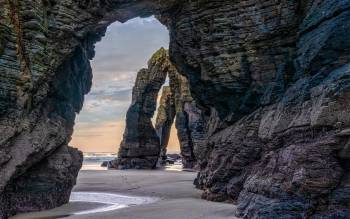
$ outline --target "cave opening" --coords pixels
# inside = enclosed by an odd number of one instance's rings
[[[349,86],[350,70],[349,41],[350,21],[349,1],[326,0],[322,1],[219,1],[137,0],[131,1],[107,0],[7,0],[0,1],[0,115],[0,219],[16,213],[48,209],[67,203],[82,163],[81,152],[69,146],[76,113],[80,112],[85,95],[90,88],[91,80],[90,61],[94,55],[94,44],[102,35],[106,27],[116,20],[123,22],[138,16],[144,17],[155,14],[171,31],[170,54],[179,71],[190,79],[192,91],[206,118],[202,119],[199,111],[190,99],[183,107],[192,114],[176,115],[176,121],[191,120],[191,127],[183,129],[182,133],[194,147],[200,170],[195,182],[196,186],[203,190],[202,198],[214,201],[227,201],[238,206],[225,209],[213,204],[214,217],[205,212],[211,205],[197,205],[195,199],[189,198],[182,184],[190,180],[182,180],[176,196],[165,198],[154,209],[162,210],[158,212],[145,208],[137,218],[153,218],[143,216],[150,212],[160,218],[171,213],[163,210],[173,210],[176,218],[194,213],[213,218],[219,215],[260,218],[306,217],[315,218],[350,218],[350,178],[348,162],[350,158],[350,117]],[[134,155],[138,151],[126,146],[124,163],[142,161],[142,153]],[[100,148],[106,137],[93,130],[80,136],[90,144],[93,136]],[[160,194],[152,190],[163,185],[169,186],[172,179],[161,182],[154,178],[149,195]],[[89,110],[93,112],[102,105],[92,102]],[[182,212],[175,203],[174,197],[184,207]],[[79,123],[83,120],[78,117],[76,131],[80,130]],[[97,184],[87,181],[91,190]],[[114,95],[95,99],[114,99]],[[108,112],[102,109],[103,115],[108,117]],[[142,34],[135,33],[135,37],[142,38]],[[108,78],[105,83],[112,82],[114,78]],[[163,207],[166,200],[171,207]],[[136,60],[129,59],[133,67]],[[98,117],[88,117],[96,122]],[[98,128],[96,123],[88,127]],[[105,106],[113,106],[110,101]],[[117,191],[115,186],[109,191]],[[105,134],[106,130],[102,129],[100,133]],[[192,137],[190,131],[196,132]]]
[[[93,82],[91,90],[85,97],[84,105],[82,110],[77,117],[71,142],[70,144],[79,149],[84,153],[84,163],[87,168],[98,168],[101,161],[109,160],[116,156],[125,133],[126,123],[126,114],[132,102],[132,97],[133,87],[136,83],[137,73],[140,69],[147,67],[147,62],[154,52],[161,48],[168,48],[169,44],[169,33],[166,27],[159,22],[154,16],[146,18],[135,18],[123,23],[117,22],[113,23],[108,27],[105,35],[102,40],[95,45],[95,50],[96,54],[91,63],[93,75]],[[180,145],[175,126],[175,117],[174,115],[166,146],[167,152],[173,154],[180,154]],[[162,91],[170,85],[168,76],[158,93],[156,110],[152,118],[153,127],[156,127],[157,114],[160,108],[159,102],[162,96]]]

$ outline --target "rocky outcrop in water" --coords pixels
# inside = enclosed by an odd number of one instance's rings
[[[44,159],[49,159],[56,150],[68,143],[72,130],[75,112],[79,112],[84,94],[88,91],[91,81],[91,73],[89,61],[93,56],[93,44],[104,34],[106,26],[115,21],[125,21],[134,17],[155,14],[170,30],[170,58],[180,72],[188,78],[192,96],[205,116],[207,141],[199,152],[200,173],[196,181],[198,187],[204,190],[203,197],[212,200],[230,200],[238,204],[237,214],[244,218],[348,218],[350,214],[350,196],[349,137],[348,130],[350,126],[348,105],[350,29],[350,1],[322,0],[241,1],[223,0],[208,0],[186,1],[180,0],[142,1],[78,1],[0,0],[0,51],[0,156],[0,194],[12,186],[18,177],[30,173],[30,169]],[[1,207],[1,216],[10,214],[8,208]],[[23,207],[12,212],[30,209],[30,203],[25,203]]]

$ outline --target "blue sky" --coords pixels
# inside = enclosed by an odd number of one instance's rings
[[[168,30],[153,17],[148,18],[136,18],[122,24],[117,22],[109,26],[105,36],[102,41],[96,44],[96,55],[92,63],[94,77],[92,90],[86,97],[83,109],[77,118],[74,133],[72,138],[71,145],[77,147],[85,152],[116,152],[121,141],[125,125],[125,115],[131,101],[132,88],[138,71],[147,65],[147,62],[151,55],[161,47],[168,48],[169,42],[169,35]],[[170,145],[179,146],[173,129]]]

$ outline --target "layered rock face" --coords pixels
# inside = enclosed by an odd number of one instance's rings
[[[199,132],[198,124],[203,127],[202,121],[196,118],[202,114],[196,107],[196,105],[190,94],[188,82],[185,77],[179,74],[169,58],[168,51],[162,48],[153,55],[148,64],[148,69],[143,69],[139,71],[133,90],[133,94],[132,103],[127,113],[125,133],[119,151],[117,159],[112,162],[111,168],[124,169],[152,169],[156,168],[158,159],[162,160],[166,159],[166,153],[172,126],[176,115],[176,126],[180,143],[180,149],[184,168],[193,168],[197,162],[194,153],[199,135],[195,132]],[[169,86],[163,87],[160,103],[157,113],[156,123],[154,128],[151,121],[156,110],[158,94],[165,81],[169,75]],[[205,135],[199,137],[205,138]]]
[[[68,146],[73,129],[75,114],[81,110],[84,95],[90,90],[92,76],[89,61],[93,55],[91,47],[98,37],[90,36],[81,40],[81,45],[72,48],[68,56],[59,55],[59,51],[53,52],[61,42],[55,42],[49,30],[51,25],[45,17],[47,6],[38,1],[25,2],[21,1],[0,1],[0,134],[0,218],[4,218],[17,213],[51,208],[68,202],[70,193],[75,181],[82,162],[82,154]]]
[[[112,168],[123,169],[152,169],[156,167],[160,151],[160,140],[154,128],[151,120],[156,110],[158,94],[166,79],[169,67],[169,61],[167,51],[163,48],[159,49],[148,62],[148,69],[143,69],[138,72],[132,96],[132,103],[127,113],[126,120],[126,127],[122,142],[119,150],[118,157],[112,164]]]
[[[180,144],[180,150],[184,169],[185,168],[195,168],[197,163],[196,154],[199,158],[205,145],[206,135],[205,122],[203,113],[198,108],[190,93],[188,80],[183,76],[179,74],[174,65],[169,61],[170,66],[167,73],[169,78],[169,86],[164,87],[163,90],[158,111],[156,123],[156,128],[161,144],[161,149],[160,158],[162,159],[166,158],[166,148],[168,144],[171,128],[173,124],[175,116],[176,117],[175,124]]]
[[[32,167],[55,154],[59,148],[66,146],[71,134],[75,112],[81,108],[83,94],[87,92],[91,82],[89,61],[93,56],[93,45],[103,34],[107,26],[114,21],[125,21],[136,16],[146,16],[154,14],[170,29],[170,57],[179,71],[188,78],[192,96],[201,107],[208,125],[205,129],[207,140],[199,154],[200,172],[196,182],[199,188],[204,190],[204,198],[212,200],[230,200],[238,204],[238,215],[244,218],[348,218],[350,213],[349,132],[350,123],[348,106],[349,62],[350,0],[325,0],[237,1],[228,0],[164,1],[141,0],[133,1],[78,1],[0,0],[0,51],[0,155],[0,193],[8,192],[20,176],[31,173]],[[11,213],[7,205],[1,205],[2,218]],[[8,196],[1,196],[0,201],[7,203]]]
[[[243,1],[232,3],[228,1],[212,1],[206,4],[195,3],[187,5],[185,14],[176,17],[183,25],[176,24],[170,29],[179,44],[172,44],[171,56],[181,71],[188,75],[192,93],[199,103],[210,108],[213,116],[209,121],[219,121],[211,124],[205,158],[196,183],[204,192],[203,197],[210,200],[231,200],[238,204],[238,215],[245,218],[349,218],[349,159],[346,155],[348,138],[348,82],[349,40],[345,37],[348,33],[349,1],[289,1],[273,2]],[[192,21],[187,15],[195,10],[198,14],[193,14]]]
[[[0,196],[1,205],[0,208],[0,217],[5,218],[9,215],[23,212],[38,211],[56,207],[56,206],[65,204],[69,199],[71,191],[76,182],[77,174],[81,167],[82,159],[82,153],[69,147],[62,147],[46,158],[29,169],[22,175],[8,185]]]
[[[173,94],[171,90],[170,86],[164,86],[162,92],[160,101],[159,106],[157,110],[157,115],[155,128],[160,139],[160,153],[159,157],[161,162],[167,159],[167,148],[169,141],[171,130],[172,125],[176,114],[175,109],[174,95]]]
[[[197,105],[193,99],[190,92],[189,87],[189,83],[187,79],[176,71],[172,71],[169,75],[170,88],[171,88],[174,98],[176,113],[176,119],[175,124],[177,131],[180,144],[180,149],[182,157],[182,163],[184,168],[195,168],[197,163],[197,157],[200,157],[200,152],[201,154],[203,144],[205,144],[206,135],[205,128],[204,129],[205,123],[202,111],[198,109]]]

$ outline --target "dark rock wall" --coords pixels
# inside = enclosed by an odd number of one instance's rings
[[[238,197],[238,204],[241,215],[250,218],[260,217],[262,218],[281,217],[300,218],[316,217],[345,218],[349,215],[348,203],[350,203],[348,194],[349,186],[348,178],[349,170],[347,163],[349,159],[341,155],[347,148],[347,129],[340,125],[347,123],[347,116],[340,118],[333,115],[346,115],[348,101],[345,101],[348,91],[340,92],[338,97],[330,98],[340,86],[347,89],[338,83],[342,83],[348,79],[348,65],[332,72],[322,81],[322,85],[312,86],[314,80],[319,80],[314,77],[300,80],[287,91],[288,95],[279,103],[256,113],[257,117],[263,116],[259,119],[257,138],[253,136],[253,140],[263,140],[263,144],[256,144],[250,149],[261,150],[258,160],[253,162],[245,159],[246,164],[242,173],[231,175],[232,183],[228,182],[228,195],[233,187],[241,193],[237,196],[232,193],[233,197]],[[244,178],[243,183],[235,185],[235,178]],[[248,174],[244,172],[248,170]],[[238,189],[240,185],[242,189]]]
[[[5,195],[1,204],[9,203],[8,208],[0,213],[4,215],[19,212],[51,208],[67,202],[69,198],[70,191],[74,185],[79,170],[82,162],[82,154],[74,150],[67,146],[70,140],[73,130],[75,115],[81,109],[84,95],[89,91],[91,84],[91,69],[88,61],[83,62],[85,59],[84,48],[78,48],[74,53],[74,61],[65,61],[60,67],[52,82],[38,91],[36,99],[29,98],[23,110],[19,107],[8,112],[3,118],[0,126],[2,143],[0,149],[2,156],[0,172],[1,178],[0,187]],[[62,150],[66,150],[66,156],[72,161],[62,160],[67,163],[63,169],[58,159],[61,159],[57,153],[63,153]],[[37,176],[31,169],[34,165],[42,170],[41,176]],[[33,200],[32,194],[39,197],[47,197],[46,201],[40,202],[40,198]],[[47,159],[50,167],[43,167],[43,159]],[[51,185],[49,189],[44,185],[45,179]],[[7,194],[7,188],[11,188],[10,194]],[[23,186],[25,185],[32,186],[29,188]],[[28,176],[34,175],[32,179]],[[34,181],[39,180],[38,184]],[[57,148],[61,148],[59,152]],[[57,162],[57,166],[53,165]]]
[[[205,126],[205,119],[202,111],[197,106],[190,93],[188,80],[183,76],[179,74],[175,67],[169,60],[170,67],[167,73],[169,77],[169,86],[164,87],[160,101],[160,105],[157,112],[156,128],[158,136],[160,136],[161,148],[160,159],[166,159],[166,148],[167,148],[170,135],[171,127],[176,116],[175,125],[180,145],[180,151],[184,168],[195,168],[197,164],[197,160],[196,156],[201,157],[201,155],[204,150],[206,137],[207,137]]]
[[[69,199],[71,191],[76,182],[75,182],[77,175],[82,163],[82,154],[78,150],[65,146],[63,146],[58,149],[54,153],[32,167],[23,175],[17,178],[6,187],[4,192],[0,196],[1,203],[0,212],[0,218],[6,217],[6,212],[10,215],[23,212],[38,211],[56,207],[56,206],[65,204]]]
[[[180,13],[175,14],[173,20],[168,23],[171,34],[170,54],[172,59],[181,72],[189,78],[192,93],[199,103],[207,107],[211,106],[216,109],[221,119],[230,123],[235,122],[243,116],[252,112],[261,105],[269,104],[279,96],[283,94],[284,89],[290,81],[293,75],[293,59],[297,34],[297,26],[300,18],[298,1],[283,0],[279,1],[232,1],[228,0],[212,1],[201,0],[191,2],[183,6]]]
[[[177,130],[178,137],[180,144],[180,149],[182,158],[183,168],[196,168],[197,160],[195,152],[200,152],[202,143],[206,139],[206,135],[204,127],[205,126],[204,122],[203,113],[198,108],[190,93],[188,80],[183,76],[179,74],[177,70],[175,70],[169,73],[169,77],[170,87],[173,93],[176,111],[176,117],[175,126]]]
[[[349,174],[348,159],[342,155],[347,149],[348,138],[343,135],[349,126],[348,121],[347,98],[349,51],[348,33],[349,1],[278,1],[236,1],[196,1],[182,9],[184,13],[177,13],[175,21],[169,22],[172,37],[170,53],[175,64],[181,72],[188,76],[192,93],[199,104],[211,108],[212,116],[209,121],[217,121],[216,125],[212,124],[208,132],[207,152],[196,182],[197,186],[204,190],[203,197],[210,200],[229,200],[238,203],[238,215],[247,218],[297,218],[320,217],[345,218],[349,217],[349,185]]]
[[[238,215],[249,218],[349,218],[349,126],[348,97],[350,1],[346,0],[317,0],[313,1],[283,0],[277,1],[239,0],[154,1],[148,0],[126,1],[78,1],[0,0],[0,147],[0,194],[12,182],[59,148],[67,143],[72,131],[74,113],[81,104],[82,96],[90,81],[88,70],[87,60],[93,56],[93,44],[104,32],[106,27],[113,21],[125,21],[136,16],[147,16],[154,13],[169,29],[171,38],[170,56],[177,69],[188,78],[192,95],[206,116],[208,141],[204,145],[200,161],[201,169],[196,184],[204,190],[204,197],[213,200],[231,200],[239,205]],[[60,85],[59,79],[62,72],[81,79],[70,85],[69,80]],[[58,91],[61,86],[79,90],[65,95]],[[70,66],[66,72],[62,66]],[[8,209],[1,209],[6,215]]]
[[[46,10],[49,6],[39,1],[31,1],[30,4],[22,1],[0,1],[0,30],[1,34],[0,71],[0,181],[0,218],[6,218],[10,215],[20,212],[51,208],[68,202],[70,191],[75,183],[76,178],[82,162],[82,154],[67,146],[73,131],[75,113],[81,110],[84,95],[90,90],[92,76],[89,60],[93,57],[92,46],[98,37],[92,34],[81,40],[81,45],[71,48],[71,55],[57,55],[61,52],[56,46],[63,41],[50,44],[50,40],[55,41],[49,22],[46,17]]]

